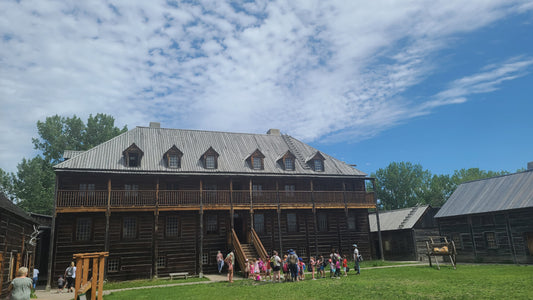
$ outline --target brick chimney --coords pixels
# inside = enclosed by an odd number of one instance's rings
[[[533,170],[533,161],[529,162],[528,162],[527,166],[527,170],[529,171]]]
[[[160,123],[158,122],[150,122],[149,125],[150,128],[160,128]]]
[[[280,133],[280,129],[269,129],[267,132],[267,134],[272,135],[280,136],[281,135]]]

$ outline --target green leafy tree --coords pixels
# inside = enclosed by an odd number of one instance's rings
[[[431,178],[430,172],[423,169],[420,164],[413,164],[409,162],[393,162],[383,169],[379,169],[374,173],[371,176],[376,178],[376,194],[381,203],[381,207],[387,210],[396,209],[414,206],[422,199],[422,195],[427,192],[428,183]]]
[[[418,202],[420,203],[429,204],[434,207],[438,207],[442,206],[451,195],[457,186],[452,182],[450,175],[433,175],[430,180],[426,190],[422,195],[422,199]]]
[[[455,170],[453,175],[451,177],[452,182],[457,186],[458,185],[465,182],[470,181],[493,177],[498,176],[509,174],[509,171],[488,171],[482,170],[478,168],[474,168],[464,169],[464,168],[459,170]]]
[[[78,116],[64,117],[58,115],[47,117],[45,121],[37,121],[37,127],[40,138],[32,138],[34,148],[42,152],[42,156],[38,155],[32,159],[23,159],[18,166],[18,170],[16,175],[6,173],[2,171],[0,180],[2,191],[7,191],[11,195],[10,199],[14,200],[25,210],[39,213],[48,214],[53,211],[55,180],[53,165],[62,161],[62,157],[65,150],[87,150],[116,136],[127,131],[127,127],[119,128],[115,127],[113,117],[103,114],[98,114],[94,116],[90,115],[85,125]]]
[[[0,192],[4,194],[6,197],[12,201],[15,199],[14,190],[14,186],[13,182],[14,178],[15,177],[13,173],[9,173],[0,168]]]
[[[23,159],[21,163],[17,167],[18,171],[13,183],[16,196],[18,200],[18,205],[25,210],[38,213],[47,214],[51,214],[53,210],[53,203],[55,183],[55,175],[50,164],[44,160],[41,156],[37,156],[30,160]]]

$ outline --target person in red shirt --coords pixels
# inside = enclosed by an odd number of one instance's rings
[[[346,255],[343,255],[342,268],[343,266],[344,276],[347,276],[347,259]]]

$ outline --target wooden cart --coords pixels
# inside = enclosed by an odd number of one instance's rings
[[[429,237],[429,240],[426,241],[427,253],[430,266],[432,268],[432,257],[434,257],[438,269],[441,270],[438,262],[437,256],[448,256],[454,269],[456,269],[456,254],[457,254],[455,245],[453,241],[448,241],[447,237],[443,236],[439,236],[435,237]]]

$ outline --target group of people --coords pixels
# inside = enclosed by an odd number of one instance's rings
[[[244,278],[249,278],[258,281],[263,281],[267,280],[275,282],[282,282],[281,270],[283,273],[283,277],[284,281],[299,281],[305,279],[305,273],[306,269],[311,272],[312,280],[319,278],[326,278],[326,269],[330,272],[329,277],[339,279],[342,275],[347,276],[349,269],[348,264],[348,260],[346,255],[341,256],[337,250],[332,249],[328,259],[321,255],[317,257],[310,257],[308,266],[296,253],[293,249],[289,249],[282,259],[278,252],[274,250],[271,257],[267,257],[265,261],[260,257],[256,259],[246,259],[244,273]],[[228,281],[233,283],[233,278],[235,258],[233,250],[224,258],[223,254],[218,250],[216,261],[217,260],[218,273],[221,273],[225,263],[228,267]],[[363,260],[359,252],[357,245],[353,243],[353,258],[355,263],[354,268],[358,276],[360,273],[359,262]]]
[[[29,300],[30,298],[32,289],[35,290],[38,282],[39,271],[37,267],[33,269],[33,277],[31,278],[28,277],[29,269],[26,267],[21,267],[17,270],[16,277],[10,283],[8,287],[8,291],[11,292],[10,300]],[[58,293],[63,291],[66,283],[67,285],[68,292],[72,292],[74,288],[76,269],[74,262],[71,262],[71,264],[65,271],[65,275],[59,276],[58,281]]]

